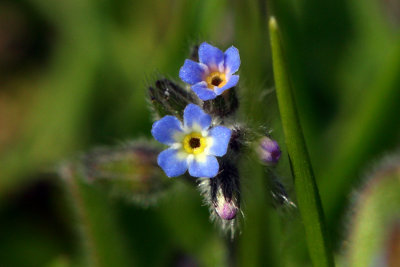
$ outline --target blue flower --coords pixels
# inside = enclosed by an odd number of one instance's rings
[[[194,177],[204,177],[211,178],[217,175],[219,169],[219,165],[215,155],[220,157],[226,154],[231,134],[231,129],[221,126],[211,127],[211,116],[207,114],[198,106],[191,103],[185,107],[183,118],[183,125],[176,117],[168,115],[157,121],[153,125],[151,132],[155,139],[162,143],[170,146],[169,148],[161,152],[158,157],[158,164],[164,171],[168,177],[174,177],[182,175],[188,170],[190,175]]]
[[[205,42],[200,45],[198,53],[200,62],[198,63],[191,60],[187,59],[181,68],[179,74],[180,78],[185,82],[191,85],[192,90],[197,94],[199,98],[205,101],[216,98],[217,96],[222,94],[224,91],[233,87],[238,83],[239,75],[232,75],[239,70],[240,62],[240,58],[238,49],[232,46],[224,52],[217,48]]]

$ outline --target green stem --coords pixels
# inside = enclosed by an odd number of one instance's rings
[[[333,256],[329,246],[326,230],[321,202],[313,172],[298,116],[288,73],[285,64],[278,27],[276,20],[272,17],[269,22],[274,75],[278,102],[286,144],[294,178],[295,189],[298,201],[298,205],[302,218],[304,224],[309,253],[314,266],[322,267],[325,266],[334,266]]]
[[[74,216],[74,221],[79,234],[80,244],[77,261],[78,266],[91,266],[95,267],[110,266],[131,266],[131,260],[127,253],[121,234],[118,230],[113,214],[112,209],[104,195],[93,187],[91,187],[82,180],[80,175],[75,166],[68,163],[61,168],[60,174],[64,182],[64,186],[68,202],[71,210]]]

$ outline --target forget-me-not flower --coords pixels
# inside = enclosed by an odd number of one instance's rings
[[[181,68],[179,74],[180,78],[185,82],[191,85],[192,90],[197,94],[199,98],[205,101],[216,98],[217,96],[222,94],[224,91],[233,87],[238,83],[239,75],[232,75],[239,70],[240,62],[240,58],[238,49],[232,46],[224,52],[217,48],[205,42],[200,45],[198,52],[199,58],[199,63],[187,59]]]
[[[155,139],[162,143],[170,146],[169,148],[161,152],[158,157],[158,164],[164,171],[168,177],[174,177],[182,175],[188,170],[190,175],[194,177],[204,177],[211,178],[217,175],[219,170],[219,165],[215,155],[220,157],[226,154],[231,134],[231,130],[223,126],[216,126],[211,128],[211,116],[206,114],[198,105],[190,104],[185,107],[183,118],[183,125],[176,117],[168,115],[157,121],[153,125],[151,132]]]

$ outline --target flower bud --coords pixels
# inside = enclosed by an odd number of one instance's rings
[[[156,81],[154,86],[149,86],[149,95],[152,108],[155,113],[157,118],[160,118],[166,115],[171,115],[176,116],[181,120],[183,116],[183,111],[189,103],[196,103],[196,99],[194,93],[191,91],[186,90],[175,83],[168,79],[164,78]]]
[[[132,200],[142,202],[144,204],[152,202],[169,184],[162,171],[157,164],[157,156],[160,151],[149,142],[142,141],[114,148],[108,148],[98,149],[87,154],[82,157],[82,170],[85,177],[88,182],[94,183],[99,186],[103,185],[105,189],[110,190],[114,194],[122,195]]]
[[[227,155],[236,162],[239,159],[241,155],[248,153],[251,149],[252,147],[249,145],[252,144],[255,137],[254,136],[254,131],[246,126],[244,125],[238,124],[234,124],[231,128],[232,132]]]
[[[220,169],[218,175],[211,179],[202,179],[199,186],[206,203],[209,207],[210,211],[210,218],[215,221],[220,228],[225,232],[230,232],[233,239],[235,231],[238,226],[238,221],[237,214],[240,213],[240,183],[238,170],[234,162],[226,158],[219,159]]]
[[[234,87],[229,90],[218,96],[214,99],[207,101],[205,101],[203,107],[206,112],[212,115],[222,118],[224,118],[234,114],[238,108],[239,106],[239,102],[236,95],[236,87]]]
[[[190,50],[189,57],[191,60],[195,61],[199,61],[198,51],[199,49],[199,44],[195,44],[197,45],[193,45]]]
[[[270,137],[264,136],[260,141],[257,151],[260,158],[264,164],[272,166],[276,165],[281,155],[280,147],[276,141],[269,138]]]
[[[223,195],[221,189],[220,188],[217,198],[217,202],[213,205],[215,205],[215,210],[221,219],[226,220],[231,220],[235,218],[237,213],[240,209],[236,206],[235,202],[230,199],[226,199]]]
[[[288,194],[284,185],[281,181],[281,180],[278,176],[272,169],[268,168],[267,169],[266,171],[268,175],[268,181],[269,187],[268,185],[269,190],[270,190],[272,203],[273,207],[278,209],[283,208],[287,210],[294,208],[296,208],[296,206],[291,200]]]

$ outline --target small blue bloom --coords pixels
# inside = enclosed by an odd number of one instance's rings
[[[232,46],[225,51],[225,53],[219,49],[205,42],[200,45],[198,53],[199,57],[199,63],[187,59],[181,68],[179,74],[180,78],[185,82],[191,85],[192,90],[197,94],[199,98],[205,101],[216,98],[217,96],[222,94],[224,91],[233,87],[238,83],[239,75],[232,75],[239,70],[240,62],[240,58],[238,49]]]
[[[190,175],[194,177],[204,177],[211,178],[217,175],[219,169],[219,165],[216,156],[220,157],[226,154],[231,135],[231,131],[229,128],[222,126],[211,127],[211,116],[207,114],[198,106],[193,104],[188,104],[184,110],[183,125],[176,117],[168,115],[157,121],[153,124],[151,132],[155,139],[162,143],[170,146],[169,148],[161,152],[158,157],[158,164],[164,171],[168,177],[174,177],[182,175],[188,170]]]

